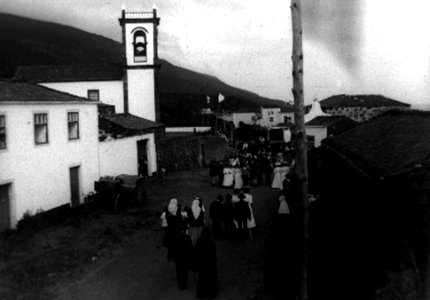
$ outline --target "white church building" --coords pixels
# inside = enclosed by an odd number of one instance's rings
[[[165,129],[158,121],[156,81],[158,65],[157,43],[157,27],[160,22],[155,9],[149,12],[127,12],[123,9],[119,22],[122,29],[124,60],[123,65],[70,65],[22,66],[18,68],[14,80],[0,83],[0,230],[16,226],[17,222],[26,214],[30,215],[64,205],[77,205],[82,202],[85,195],[94,190],[94,181],[105,175],[113,176],[121,174],[139,175],[139,161],[145,160],[147,168],[144,172],[151,176],[157,170],[156,149],[157,134]]]

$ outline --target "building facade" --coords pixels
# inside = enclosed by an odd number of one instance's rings
[[[155,9],[150,12],[127,12],[123,10],[119,21],[123,35],[124,61],[122,65],[105,65],[23,66],[18,68],[13,82],[0,82],[0,206],[0,230],[15,226],[22,217],[64,205],[76,206],[82,203],[85,195],[94,190],[94,182],[102,176],[114,176],[122,174],[141,175],[151,175],[157,171],[156,138],[164,127],[156,121],[159,117],[156,84],[158,63],[157,44],[157,27],[160,22]],[[143,171],[139,164],[147,166]]]
[[[98,149],[99,145],[98,129],[97,102],[82,98],[56,92],[45,88],[23,83],[0,82],[0,122],[1,126],[0,145],[0,190],[1,204],[0,229],[12,227],[26,214],[32,215],[38,212],[45,211],[66,204],[77,205],[83,201],[84,195],[93,190],[93,182],[99,178]]]
[[[245,124],[252,125],[258,125],[263,127],[270,128],[278,126],[281,124],[286,124],[294,123],[294,112],[292,109],[288,109],[279,107],[261,107],[258,109],[249,108],[245,109],[241,109],[232,113],[232,119],[235,127],[237,128],[241,122]]]

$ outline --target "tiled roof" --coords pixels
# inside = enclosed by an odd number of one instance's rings
[[[375,107],[410,107],[410,104],[405,103],[385,97],[381,95],[349,95],[342,94],[338,95],[335,95],[320,101],[320,104],[323,109],[327,109],[341,107],[368,107],[366,108]]]
[[[275,106],[271,105],[263,105],[263,108],[266,109],[273,109],[278,108],[282,109],[279,111],[284,112],[294,112],[295,109],[293,105],[289,103],[285,102],[283,104]]]
[[[343,116],[318,116],[316,117],[305,124],[307,126],[328,126],[341,122],[346,122],[357,123],[347,117]]]
[[[86,65],[82,64],[83,65],[43,65],[21,66],[17,69],[15,76],[15,80],[35,83],[48,82],[60,82],[83,81],[94,81],[117,80],[122,80],[123,70],[121,64],[90,64]]]
[[[5,81],[0,81],[0,103],[13,102],[23,103],[28,102],[39,102],[43,103],[52,102],[84,102],[91,103],[89,102],[99,103],[96,101],[92,101],[86,98],[79,97],[40,86],[28,83],[21,83]]]
[[[261,107],[257,106],[252,106],[248,107],[242,107],[232,112],[235,113],[260,113],[261,111]],[[294,112],[294,107],[290,104],[286,103],[285,105],[277,106],[263,106],[264,109],[273,109],[280,108],[280,112],[286,113],[287,112]]]
[[[260,113],[260,108],[258,107],[242,107],[234,111],[232,112],[236,114],[241,113]]]
[[[145,133],[150,132],[154,129],[164,127],[164,125],[160,123],[155,122],[142,118],[129,114],[112,114],[110,115],[101,115],[99,119],[99,129],[106,133],[116,135],[127,136],[131,136]]]
[[[391,176],[409,171],[418,165],[427,165],[430,161],[430,113],[417,111],[394,111],[385,114],[333,138],[327,139],[323,144],[329,149],[339,154],[360,170],[372,177],[380,177]]]
[[[163,127],[164,125],[160,123],[155,122],[142,118],[129,114],[114,114],[110,115],[107,115],[102,117],[126,129],[137,130],[142,130],[146,129],[153,128]]]

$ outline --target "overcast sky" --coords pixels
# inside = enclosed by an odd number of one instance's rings
[[[0,11],[68,25],[120,41],[121,33],[118,21],[123,3],[129,11],[151,10],[155,2],[161,21],[159,29],[160,56],[177,65],[216,76],[228,84],[255,92],[263,96],[292,101],[291,56],[291,35],[290,0],[149,0],[0,0]],[[302,0],[303,9],[305,76],[305,99],[308,104],[314,98],[322,99],[334,94],[372,93],[384,95],[405,102],[416,104],[430,103],[430,19],[428,15],[430,8],[430,0],[410,0],[406,2],[397,0]]]

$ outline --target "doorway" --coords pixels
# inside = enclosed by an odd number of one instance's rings
[[[79,205],[80,203],[80,188],[79,181],[80,183],[79,176],[79,171],[80,167],[79,166],[70,168],[70,177],[71,197],[71,206],[74,207]]]
[[[145,177],[147,177],[149,172],[148,173],[149,165],[148,161],[147,148],[148,140],[144,139],[146,140],[141,140],[137,141],[137,151],[138,163],[137,161],[138,167],[138,175]]]
[[[0,185],[0,231],[2,231],[10,228],[10,188],[11,184],[3,184],[5,185]]]

